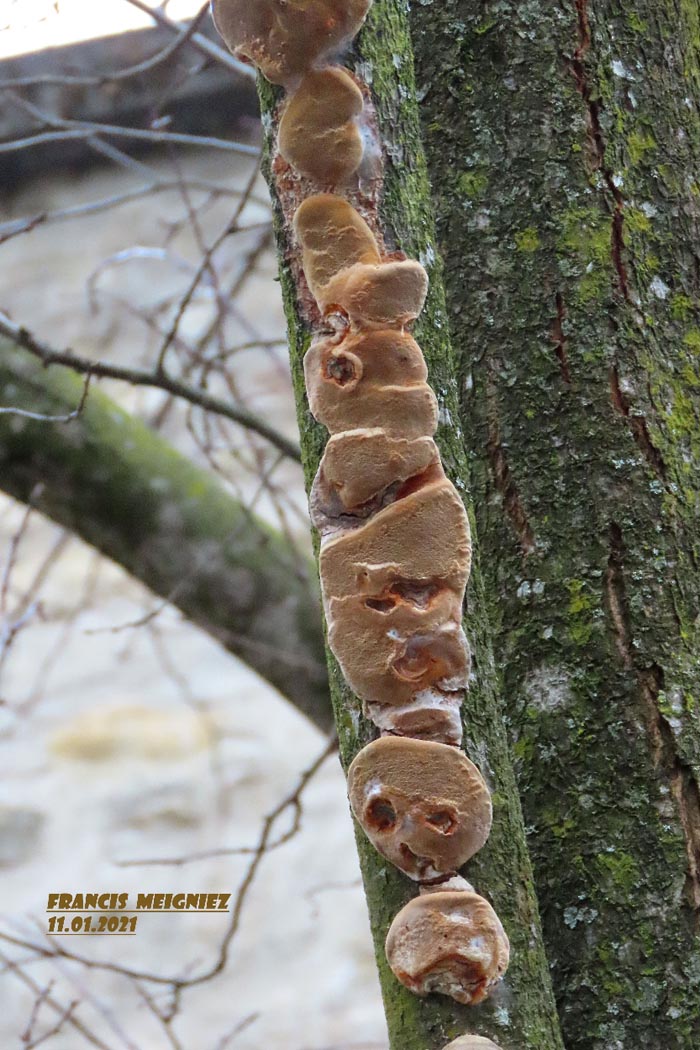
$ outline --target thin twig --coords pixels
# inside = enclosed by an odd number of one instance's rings
[[[223,65],[240,75],[253,79],[256,75],[254,68],[240,61],[202,34],[196,32],[192,38],[192,43],[201,53]],[[157,24],[175,33],[181,32],[182,26],[167,17],[160,8],[152,8],[141,0],[126,0],[126,2],[150,16]]]
[[[87,398],[90,384],[92,376],[92,372],[87,372],[84,384],[82,395],[79,403],[75,410],[65,415],[51,415],[34,412],[14,407],[0,407],[0,415],[12,415],[38,422],[57,423],[66,424],[76,419],[82,414]]]
[[[251,1014],[238,1023],[228,1034],[224,1035],[217,1044],[215,1050],[228,1050],[234,1040],[260,1018],[260,1013],[256,1012]]]
[[[63,1023],[67,1022],[79,1032],[87,1041],[100,1050],[114,1050],[96,1036],[81,1022],[72,1014],[65,1016],[66,1012],[64,1007],[48,994],[43,1001],[65,1019]],[[42,987],[28,975],[24,971],[21,966],[0,952],[0,957],[7,969],[11,972],[36,995],[41,995]],[[12,940],[5,936],[5,940]]]
[[[39,1046],[60,1033],[67,1022],[70,1021],[74,1012],[80,1004],[79,1000],[73,1000],[66,1008],[53,1027],[42,1035],[26,1043],[26,1050],[34,1050]]]
[[[291,807],[295,813],[293,827],[297,830],[301,827],[302,811],[301,800],[303,792],[331,754],[336,752],[338,744],[335,734],[308,769],[302,773],[296,786],[265,818],[258,843],[251,861],[240,885],[232,911],[229,925],[220,945],[217,959],[210,968],[196,976],[168,976],[136,970],[116,964],[88,958],[65,949],[54,941],[48,947],[0,931],[0,940],[34,952],[47,959],[64,959],[79,963],[89,968],[107,971],[153,984],[169,986],[175,991],[189,989],[207,983],[225,970],[228,961],[231,944],[239,928],[244,906],[262,861],[269,849],[269,841],[277,820]]]
[[[149,1010],[161,1026],[170,1045],[173,1050],[185,1050],[172,1028],[172,1024],[175,1014],[164,1015],[158,1007],[153,996],[137,981],[133,980],[133,984],[137,992],[144,1002]]]
[[[32,87],[45,85],[70,86],[95,86],[100,87],[110,82],[122,81],[149,71],[171,58],[178,51],[189,42],[198,29],[209,9],[209,0],[207,0],[188,26],[179,30],[177,37],[153,56],[137,64],[125,68],[96,75],[47,74],[22,77],[0,81],[0,90],[7,89]]]
[[[166,391],[204,409],[225,417],[264,438],[287,457],[297,462],[302,461],[299,446],[249,411],[213,396],[206,391],[188,385],[165,373],[158,374],[142,369],[134,369],[80,357],[69,350],[55,351],[39,341],[25,328],[15,323],[0,310],[0,332],[48,366],[53,364],[67,367],[80,374],[101,378],[110,378],[126,382],[132,385],[156,388]]]
[[[218,249],[231,234],[237,230],[240,217],[249,200],[259,172],[259,157],[258,162],[250,175],[236,211],[232,219],[226,223],[225,227],[206,250],[190,285],[182,298],[176,315],[159,351],[156,371],[160,372],[163,368],[166,354],[178,333],[181,322],[204,275],[211,266],[212,258]]]
[[[55,981],[50,981],[48,985],[42,989],[36,998],[26,1027],[24,1031],[20,1036],[21,1041],[26,1044],[32,1042],[34,1029],[38,1021],[38,1017],[41,1009],[46,999],[52,992]]]
[[[45,211],[0,223],[0,245],[17,236],[31,232],[39,226],[97,214],[159,193],[170,192],[179,188],[179,183],[175,180],[159,180],[137,188],[94,201],[49,212]],[[201,180],[187,180],[188,189],[219,197],[238,197],[239,192],[227,187]]]
[[[91,139],[96,136],[114,137],[148,142],[154,145],[172,144],[214,149],[257,157],[259,147],[208,136],[201,136],[158,130],[132,128],[106,124],[66,121],[66,128],[44,132],[23,138],[0,143],[0,154],[14,153],[50,142]]]

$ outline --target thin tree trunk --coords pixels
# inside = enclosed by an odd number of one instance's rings
[[[502,989],[493,999],[476,1008],[463,1007],[439,995],[420,1000],[398,984],[385,962],[384,939],[391,921],[416,888],[375,852],[358,828],[357,841],[374,938],[392,1050],[441,1050],[449,1040],[466,1031],[491,1035],[504,1050],[559,1050],[561,1043],[544,953],[519,803],[495,684],[492,651],[477,559],[469,593],[466,625],[477,673],[465,707],[466,749],[483,771],[493,792],[495,824],[489,842],[467,869],[468,878],[494,903],[512,941],[512,964]],[[445,467],[460,491],[465,492],[467,471],[458,414],[458,401],[439,266],[436,259],[427,180],[421,144],[406,7],[402,0],[376,0],[351,58],[345,60],[371,88],[385,149],[386,166],[381,215],[388,241],[426,265],[431,276],[431,295],[414,333],[427,360],[442,412],[437,439]],[[276,196],[272,163],[280,93],[261,80],[260,91],[270,150],[266,164],[275,210],[282,285],[289,325],[290,347],[307,486],[314,477],[327,435],[310,415],[304,389],[302,359],[311,337],[299,311],[290,261],[295,251]],[[331,689],[344,767],[377,732],[362,716],[359,702],[349,691],[333,658],[329,656]]]
[[[154,592],[169,601],[272,684],[318,726],[327,731],[332,724],[315,567],[291,548],[288,541],[230,496],[208,471],[198,468],[145,426],[120,408],[93,385],[79,418],[68,423],[39,421],[0,413],[0,489],[33,506],[114,560]],[[0,406],[60,417],[70,414],[81,400],[83,381],[65,368],[48,368],[0,339]]]
[[[498,654],[564,1038],[570,1050],[696,1050],[700,1043],[700,795],[697,788],[700,765],[700,543],[700,327],[699,298],[700,10],[696,3],[659,0],[471,3],[466,0],[421,1],[411,12],[422,109],[446,272],[449,317],[459,359],[461,403]]]

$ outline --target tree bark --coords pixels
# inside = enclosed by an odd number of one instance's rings
[[[684,0],[616,0],[474,4],[465,0],[421,0],[411,12],[424,126],[446,272],[448,311],[459,363],[461,406],[498,655],[561,1021],[568,1050],[690,1050],[700,1045],[700,800],[699,521],[700,493],[700,260],[699,256],[700,20],[698,5]]]
[[[0,413],[0,487],[15,498],[32,505],[117,562],[154,592],[169,601],[265,678],[325,732],[332,726],[315,567],[294,551],[286,540],[229,495],[208,471],[201,470],[93,386],[80,416],[69,423],[38,421]],[[65,368],[46,368],[25,353],[0,340],[0,405],[61,417],[72,413],[81,400],[84,382]]]
[[[542,943],[521,814],[494,675],[491,643],[477,557],[468,595],[466,628],[474,657],[475,679],[464,710],[466,750],[485,774],[494,798],[494,828],[488,843],[465,873],[493,902],[511,938],[513,953],[510,971],[498,996],[474,1009],[435,995],[421,1000],[399,985],[389,970],[384,953],[384,939],[391,920],[416,890],[413,884],[379,857],[356,825],[358,848],[370,915],[392,1050],[441,1050],[449,1040],[468,1031],[492,1036],[504,1050],[559,1050],[561,1042]],[[458,415],[457,389],[438,261],[436,257],[428,185],[421,143],[406,3],[401,0],[376,0],[350,60],[344,59],[371,88],[385,150],[386,165],[381,213],[387,242],[426,264],[431,280],[430,298],[414,332],[429,364],[431,383],[439,396],[441,423],[437,438],[445,467],[460,491],[466,494],[467,467]],[[268,141],[267,172],[273,198],[283,294],[289,323],[289,339],[307,488],[316,472],[327,434],[310,416],[304,388],[302,359],[311,335],[301,316],[290,261],[295,250],[276,195],[272,163],[280,92],[261,80],[260,93]],[[350,692],[333,657],[329,653],[329,675],[344,767],[377,732],[361,715],[361,704]]]

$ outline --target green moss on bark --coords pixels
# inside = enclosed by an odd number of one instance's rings
[[[68,423],[26,419],[9,413],[0,414],[0,489],[32,505],[117,562],[149,588],[172,603],[275,686],[322,729],[330,728],[331,720],[315,568],[293,552],[284,538],[232,498],[210,473],[199,468],[93,386],[80,417]],[[58,365],[47,369],[33,358],[0,339],[0,405],[55,417],[70,415],[81,400],[84,382],[69,370]]]

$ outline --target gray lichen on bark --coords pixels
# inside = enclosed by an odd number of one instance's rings
[[[446,273],[450,323],[459,360],[462,411],[501,673],[565,1042],[573,1050],[690,1050],[700,1044],[700,944],[698,937],[700,848],[698,662],[700,456],[698,153],[700,146],[700,18],[696,4],[684,2],[516,3],[420,0],[412,14],[423,119]]]

